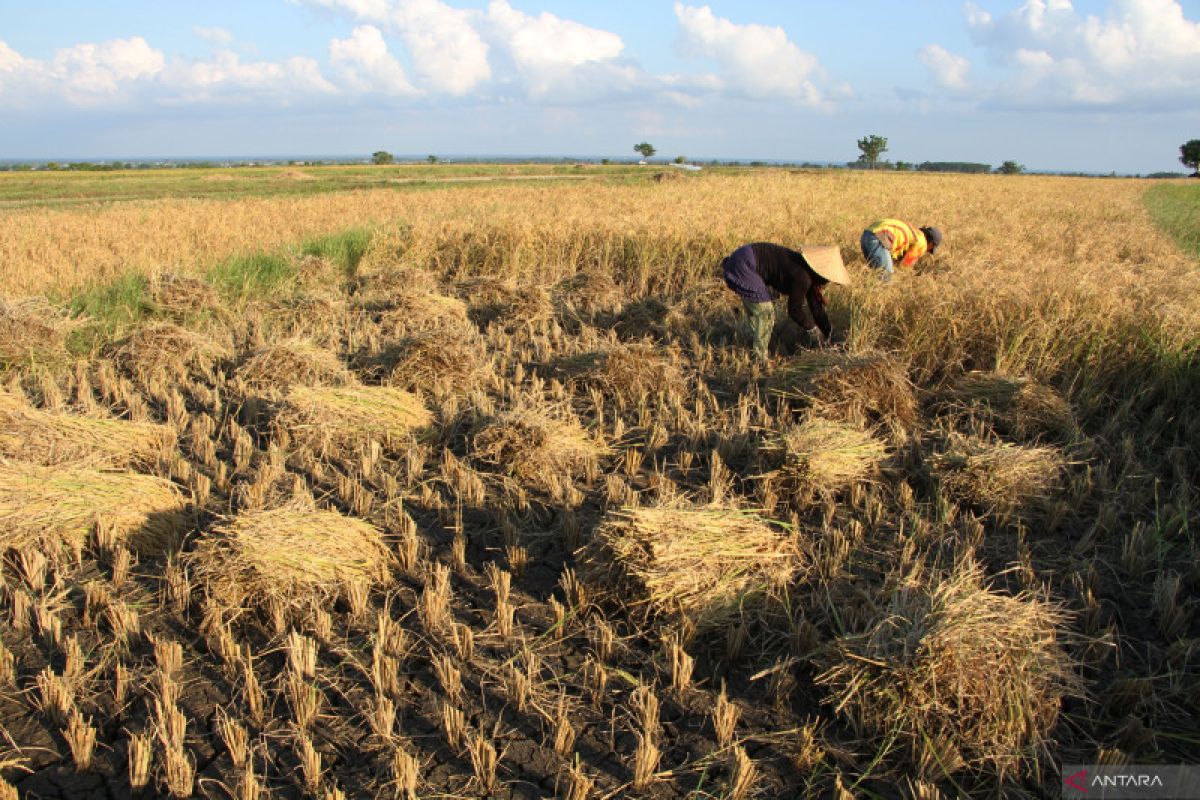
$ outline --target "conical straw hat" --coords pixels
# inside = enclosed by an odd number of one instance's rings
[[[850,276],[844,265],[839,248],[835,246],[825,245],[805,245],[800,248],[801,253],[809,267],[818,275],[832,283],[843,285],[849,285],[851,281]]]

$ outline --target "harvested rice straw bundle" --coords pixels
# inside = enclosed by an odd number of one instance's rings
[[[362,264],[351,288],[356,306],[364,309],[381,311],[395,307],[393,303],[396,297],[405,294],[419,295],[433,293],[438,289],[440,281],[434,274],[423,269],[410,267],[402,268],[391,268],[367,273],[363,272]]]
[[[669,394],[686,394],[688,381],[679,366],[680,358],[677,350],[642,344],[630,345],[614,345],[595,351],[559,360],[555,365],[556,371],[563,377],[578,377],[626,403],[635,403],[646,395]]]
[[[753,512],[721,507],[669,508],[624,508],[606,515],[591,541],[577,552],[581,579],[602,592],[627,592],[654,613],[688,618],[700,630],[711,630],[727,624],[744,609],[763,604],[772,588],[792,581],[805,563],[795,544]]]
[[[1067,617],[1061,608],[1029,594],[1008,597],[984,586],[979,565],[967,562],[951,574],[906,578],[892,593],[890,605],[882,609],[864,634],[841,637],[824,656],[825,670],[816,681],[829,689],[828,703],[860,729],[880,740],[897,738],[927,779],[939,779],[959,769],[993,769],[1003,777],[1035,764],[1044,753],[1064,697],[1083,694],[1076,666],[1056,639]]]
[[[597,442],[573,419],[560,419],[530,408],[517,408],[485,421],[471,441],[471,456],[474,461],[502,471],[521,482],[550,493],[561,488],[564,477],[569,483],[609,451],[605,446]]]
[[[186,500],[178,488],[166,480],[130,472],[105,471],[75,466],[43,466],[14,461],[0,461],[0,544],[4,549],[19,548],[38,543],[82,547],[97,526],[102,526],[118,542],[123,542],[138,552],[157,553],[165,551],[180,539],[191,523]]]
[[[855,354],[834,350],[807,352],[787,360],[774,371],[769,380],[769,388],[778,394],[802,399],[810,403],[813,412],[830,419],[867,424],[884,424],[897,433],[916,425],[918,408],[913,387],[903,367],[888,355],[878,352]]]
[[[1007,376],[999,373],[967,372],[953,383],[946,394],[945,403],[959,403],[994,426],[1002,433],[1024,440],[1047,438],[1059,441],[1069,441],[1080,433],[1070,405],[1056,390],[1028,378]]]
[[[596,270],[585,270],[560,280],[553,288],[552,294],[555,301],[572,309],[588,315],[614,311],[620,308],[626,299],[623,291],[612,279],[608,273]]]
[[[534,285],[519,285],[496,278],[488,277],[475,277],[460,282],[456,288],[458,294],[467,303],[471,316],[478,324],[487,325],[499,319],[506,329],[549,320],[553,315],[554,308],[549,295],[544,288]]]
[[[356,459],[372,442],[376,442],[393,452],[409,441],[414,433],[431,425],[434,419],[419,397],[404,390],[386,387],[308,387],[294,386],[289,389],[281,402],[273,423],[280,430],[286,433],[293,443],[310,450],[322,458]]]
[[[214,286],[199,278],[171,273],[160,273],[151,281],[149,289],[151,300],[157,310],[178,321],[200,312],[219,312],[222,308],[219,295]]]
[[[274,600],[290,606],[306,606],[317,600],[345,596],[352,588],[382,583],[388,578],[390,557],[380,531],[367,522],[332,511],[317,510],[307,505],[296,504],[279,508],[244,513],[225,520],[199,541],[196,549],[187,557],[191,573],[217,593],[246,598],[251,603],[265,605]]]
[[[126,374],[144,383],[163,377],[181,380],[189,374],[209,375],[218,363],[232,357],[232,347],[226,336],[219,340],[186,329],[172,323],[156,323],[137,329],[110,349],[109,354],[113,362]]]
[[[411,390],[431,390],[441,387],[467,392],[486,378],[492,370],[484,344],[478,333],[439,329],[420,332],[405,338],[379,356],[378,360],[387,366],[386,384]]]
[[[0,298],[0,372],[19,365],[62,361],[69,357],[64,343],[72,325],[63,312],[43,297],[33,297],[11,302]]]
[[[729,291],[722,281],[714,281],[690,290],[671,306],[664,320],[666,327],[677,334],[695,330],[703,337],[726,336],[735,335],[742,327],[742,304],[737,295]]]
[[[415,332],[443,328],[466,328],[469,324],[467,306],[462,300],[433,293],[405,292],[390,298],[390,308],[380,312],[376,323],[380,337],[386,338],[401,338]]]
[[[45,411],[30,406],[24,399],[0,388],[0,457],[44,465],[89,463],[116,468],[153,467],[174,450],[176,439],[175,431],[168,426]]]
[[[766,440],[762,447],[764,455],[779,466],[763,478],[778,487],[779,493],[801,503],[807,502],[816,496],[830,496],[874,475],[887,454],[886,445],[868,432],[851,424],[809,416],[800,423]]]
[[[1060,452],[1053,448],[1014,445],[951,433],[942,451],[931,456],[930,464],[944,491],[955,499],[967,502],[983,510],[1006,516],[1012,512],[1030,510],[1049,497],[1058,486],[1066,463]]]
[[[264,316],[271,338],[290,339],[304,338],[320,347],[337,347],[352,323],[352,315],[345,301],[335,292],[299,292],[287,297],[275,300],[264,306]]]
[[[259,391],[282,390],[294,385],[311,386],[348,386],[357,383],[353,375],[333,352],[302,339],[292,339],[262,348],[249,357],[236,371],[235,376],[241,379],[248,388]]]

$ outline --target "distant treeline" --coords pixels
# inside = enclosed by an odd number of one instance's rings
[[[893,162],[881,161],[876,164],[876,169],[899,171],[949,172],[958,173],[988,173],[993,171],[992,165],[988,164],[972,162],[942,161],[935,162],[929,161],[918,163],[899,161]],[[862,161],[853,161],[846,164],[847,168],[854,169],[871,169],[870,165]]]

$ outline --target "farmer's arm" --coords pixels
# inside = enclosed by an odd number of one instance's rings
[[[806,304],[810,310],[811,316],[825,339],[831,338],[832,328],[826,312],[824,300],[818,290],[814,287],[810,287],[809,291],[806,294]]]
[[[920,239],[912,245],[905,254],[901,263],[903,267],[909,268],[913,267],[920,257],[924,255],[927,250],[927,246],[922,239]]]
[[[788,313],[790,318],[805,331],[810,331],[815,327],[819,327],[819,323],[815,320],[811,311],[808,296],[812,291],[812,282],[805,276],[798,276],[792,286],[792,290],[788,295]]]

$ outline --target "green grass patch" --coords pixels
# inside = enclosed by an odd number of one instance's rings
[[[1158,225],[1169,233],[1185,251],[1200,259],[1200,180],[1187,185],[1177,184],[1166,184],[1153,187],[1147,190],[1144,195],[1144,201],[1152,217]]]
[[[304,242],[301,250],[303,255],[320,257],[336,264],[347,278],[353,278],[359,265],[369,248],[373,235],[372,231],[364,228],[354,228],[341,232],[310,239]]]
[[[256,253],[226,259],[208,272],[207,279],[229,298],[235,300],[243,300],[254,296],[274,293],[292,283],[296,276],[296,269],[288,260],[279,255],[264,253]]]
[[[149,281],[145,275],[131,272],[120,276],[106,283],[99,283],[89,286],[67,299],[66,305],[72,317],[81,320],[82,324],[70,333],[66,342],[68,350],[73,354],[82,355],[90,352],[100,345],[118,336],[121,332],[151,316],[154,310],[149,293]]]

